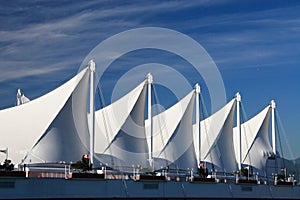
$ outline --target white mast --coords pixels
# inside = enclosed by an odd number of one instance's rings
[[[242,167],[241,168],[242,162],[242,157],[241,159],[242,155],[241,140],[241,130],[240,113],[240,107],[241,97],[240,93],[237,93],[235,96],[237,104],[237,114],[236,119],[238,134],[237,132],[238,136],[238,149],[239,147],[238,152],[238,167],[239,171],[240,171]]]
[[[195,88],[195,90],[196,96],[195,94],[196,112],[196,142],[198,142],[198,145],[196,145],[198,148],[198,154],[199,154],[197,158],[197,162],[198,166],[199,167],[201,160],[201,141],[200,118],[200,111],[199,98],[201,91],[199,84],[197,83],[194,88]]]
[[[271,126],[272,138],[272,146],[274,155],[276,155],[276,136],[275,121],[275,111],[276,105],[274,100],[272,100],[270,104],[272,111],[271,116],[272,114],[272,122]]]
[[[90,114],[90,122],[89,126],[90,140],[90,164],[93,165],[94,161],[93,162],[94,152],[94,140],[95,122],[95,84],[94,77],[96,68],[94,60],[90,60],[89,62],[90,76]]]
[[[154,171],[153,154],[153,139],[152,122],[152,108],[151,110],[152,104],[152,99],[151,86],[153,82],[153,77],[151,73],[148,73],[147,76],[147,82],[148,90],[147,88],[148,94],[148,133],[150,133],[150,148],[149,161],[150,165],[153,169]]]

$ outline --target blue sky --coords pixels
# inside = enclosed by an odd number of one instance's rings
[[[299,128],[300,110],[299,104],[300,100],[299,86],[300,82],[300,1],[278,1],[274,0],[256,1],[237,1],[225,0],[211,1],[207,0],[199,1],[17,1],[0,1],[0,108],[6,108],[14,105],[17,88],[21,88],[28,97],[33,99],[55,88],[76,74],[82,62],[89,53],[97,44],[111,36],[130,29],[145,27],[162,27],[175,30],[191,37],[203,46],[215,62],[222,76],[224,83],[228,100],[232,98],[238,90],[242,95],[243,105],[248,118],[253,116],[269,103],[273,98],[277,103],[278,111],[294,156],[299,157],[300,153],[298,142],[300,138]],[[145,50],[141,52],[132,52],[113,63],[102,80],[103,93],[108,96],[113,83],[134,66],[154,62],[172,66],[187,77],[191,85],[202,81],[201,77],[197,76],[184,60],[165,52],[161,52],[154,50]],[[205,101],[209,104],[209,96],[205,94],[206,89],[204,84],[203,94]],[[166,106],[175,102],[168,100]],[[160,103],[165,99],[162,94]]]

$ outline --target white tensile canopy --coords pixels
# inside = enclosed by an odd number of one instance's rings
[[[0,146],[9,149],[9,157],[13,163],[21,163],[26,156],[25,162],[35,161],[38,162],[77,161],[85,151],[83,147],[88,146],[86,138],[88,138],[87,119],[86,109],[88,84],[89,75],[88,68],[86,68],[66,83],[54,90],[36,99],[30,101],[24,104],[6,109],[0,111],[1,131],[2,136],[0,142]]]
[[[237,100],[234,98],[218,111],[200,122],[200,145],[197,129],[193,121],[195,89],[191,91],[182,99],[165,111],[152,117],[151,130],[149,126],[149,119],[145,120],[145,107],[147,87],[149,83],[145,80],[121,98],[109,105],[95,112],[94,157],[98,162],[107,164],[115,168],[134,165],[146,168],[153,167],[157,169],[163,166],[170,166],[183,169],[196,168],[199,160],[209,163],[217,170],[231,173],[238,170],[238,158],[239,152],[237,129],[234,125],[234,117]],[[90,139],[88,113],[87,113],[90,70],[86,68],[62,86],[36,99],[21,103],[21,92],[19,92],[19,105],[8,109],[0,110],[1,133],[0,149],[9,148],[9,158],[15,163],[60,162],[58,161],[74,162],[80,159],[82,155],[90,153]],[[270,106],[267,107],[251,119],[241,125],[241,163],[249,165],[261,172],[265,169],[267,159],[272,152],[272,148],[269,139]],[[154,158],[154,166],[151,166],[152,160]]]
[[[235,154],[233,144],[233,129],[232,131],[233,124],[235,107],[236,103],[235,99],[230,100],[224,107],[209,117],[205,119],[200,121],[201,143],[201,161],[207,162],[213,164],[215,169],[230,173],[237,170],[237,163],[235,158]],[[195,124],[193,128],[194,132],[194,136],[195,152],[197,157],[199,157],[198,145],[196,133],[196,129]]]
[[[194,166],[195,164],[194,158],[195,158],[194,154],[187,154],[185,158],[190,157],[189,162],[187,160],[183,161],[178,160],[193,146],[192,123],[193,110],[194,98],[194,90],[193,90],[184,97],[184,98],[168,109],[152,118],[152,134],[153,152],[154,164],[157,168],[168,165],[173,164],[177,167],[183,169],[187,166]],[[149,149],[151,144],[151,133],[149,133],[149,129],[147,127],[146,132],[148,141]],[[146,120],[146,124],[149,126],[148,120]]]
[[[193,134],[192,123],[193,117],[194,99],[192,98],[187,107],[182,118],[178,124],[172,136],[167,143],[164,148],[161,154],[162,155],[164,155],[166,159],[170,160],[173,166],[179,169],[186,169],[195,167],[196,169],[196,157],[194,153]]]
[[[270,154],[272,154],[272,149],[271,144],[269,138],[269,129],[271,108],[270,105],[265,108],[259,113],[255,116],[249,120],[241,124],[241,138],[242,146],[241,144],[242,156],[242,164],[250,165],[255,168],[259,171],[264,172],[266,166],[266,162]],[[238,141],[237,134],[237,129],[238,128],[234,127],[234,134],[236,135],[235,140],[235,146],[236,156],[239,148],[236,144],[238,144],[237,139]]]
[[[145,109],[146,85],[146,81],[143,81],[142,83],[118,100],[103,109],[96,111],[95,116],[96,125],[95,126],[95,148],[96,158],[102,162],[105,162],[111,166],[123,166],[140,165],[144,167],[148,167],[147,157],[148,159],[148,148],[145,133],[144,115]]]
[[[189,94],[184,97],[184,98],[168,109],[161,113],[152,117],[152,129],[153,139],[152,137],[154,147],[153,148],[153,156],[156,157],[163,157],[162,153],[164,153],[162,151],[173,134],[175,132],[176,128],[180,122],[193,96],[193,92],[192,90]],[[146,134],[148,140],[149,148],[150,150],[151,138],[151,133],[149,133],[149,129],[147,128]],[[149,125],[148,120],[146,120],[146,123],[148,127]]]

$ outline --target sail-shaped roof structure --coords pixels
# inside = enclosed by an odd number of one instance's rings
[[[14,163],[29,162],[35,160],[36,162],[69,161],[77,161],[79,154],[85,153],[84,148],[87,144],[86,138],[88,138],[87,119],[85,106],[87,101],[86,97],[88,88],[89,70],[90,69],[86,68],[70,80],[56,89],[38,98],[21,105],[5,109],[0,111],[1,131],[2,136],[0,142],[0,147],[5,147],[9,149],[9,157]],[[70,150],[70,146],[75,148]]]
[[[110,165],[111,166],[123,166],[140,165],[144,167],[148,167],[147,157],[148,155],[148,148],[145,133],[144,114],[145,108],[146,86],[146,81],[145,80],[127,94],[121,98],[106,107],[96,111],[95,116],[96,125],[95,128],[95,151],[97,159]]]
[[[270,120],[271,110],[271,106],[269,105],[259,113],[247,121],[241,124],[241,152],[242,164],[250,165],[259,171],[264,172],[266,166],[266,162],[268,158],[272,153],[272,148],[269,137]],[[234,127],[233,131],[236,136],[234,140],[236,156],[239,148],[237,145],[238,144],[237,131],[237,127]]]
[[[192,99],[194,91],[189,92],[185,97],[169,108],[163,112],[159,113],[159,114],[152,117],[152,132],[153,136],[152,138],[154,147],[153,150],[153,156],[156,157],[164,157],[162,151],[167,144],[177,127],[183,117],[186,110],[189,104]],[[148,141],[149,147],[151,143],[151,133],[148,132],[149,129],[147,129],[146,133]],[[148,124],[148,120],[146,120],[146,124]]]
[[[153,157],[155,161],[154,164],[157,168],[168,165],[175,164],[177,168],[188,168],[185,166],[191,166],[196,165],[194,153],[188,154],[185,158],[189,157],[190,162],[185,161],[180,162],[179,158],[183,156],[193,145],[192,121],[194,100],[194,90],[193,90],[187,94],[187,95],[174,105],[169,108],[163,112],[157,115],[153,116],[152,121],[152,138],[148,128],[146,132],[148,141],[148,145],[153,144]],[[148,124],[148,119],[145,123]]]
[[[215,169],[220,170],[231,173],[237,170],[237,163],[235,157],[235,153],[233,147],[233,129],[232,131],[236,101],[235,99],[230,100],[225,106],[209,117],[205,119],[200,121],[201,143],[201,157],[200,157],[202,161],[210,163],[214,165]],[[196,138],[196,128],[194,124],[194,138],[195,144],[197,143]],[[199,153],[200,152],[196,151],[196,156],[199,157]]]
[[[234,126],[235,112],[239,101],[236,97],[215,113],[203,120],[196,120],[201,123],[193,124],[194,114],[199,117],[199,113],[195,113],[195,103],[200,90],[194,89],[170,108],[154,116],[148,111],[148,116],[151,120],[145,118],[146,98],[148,90],[148,110],[151,105],[151,92],[152,76],[138,85],[118,100],[95,112],[92,105],[93,93],[87,94],[93,90],[92,84],[94,71],[87,67],[67,82],[50,92],[40,97],[14,107],[0,110],[0,119],[1,123],[0,130],[1,137],[0,148],[9,150],[9,157],[14,163],[65,162],[74,162],[80,159],[83,154],[92,154],[93,158],[97,161],[96,166],[100,163],[108,165],[114,168],[137,166],[144,168],[158,169],[167,166],[179,169],[196,169],[200,161],[210,163],[213,169],[229,173],[240,171],[240,164],[249,165],[259,171],[264,171],[267,160],[274,150],[270,142],[269,135],[271,110],[274,106],[269,105],[255,116],[240,126],[241,134],[239,139],[239,128]],[[90,119],[93,113],[96,120]],[[88,114],[88,107],[92,113]],[[90,108],[88,105],[90,99]]]

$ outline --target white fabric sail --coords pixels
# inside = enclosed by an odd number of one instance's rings
[[[158,157],[162,156],[162,151],[171,137],[175,131],[183,116],[193,96],[194,90],[187,95],[173,106],[161,113],[152,117],[152,132],[153,138],[152,136],[153,144],[153,157],[159,158]],[[146,133],[148,144],[148,148],[151,149],[150,147],[151,143],[151,133],[149,133],[149,129],[147,127],[148,125],[149,127],[148,118],[145,123],[146,124]]]
[[[166,165],[184,169],[189,168],[196,168],[198,163],[196,158],[212,164],[216,169],[231,173],[237,170],[238,141],[237,130],[233,125],[236,100],[233,99],[217,112],[200,122],[201,140],[201,155],[199,155],[199,147],[195,125],[192,124],[194,107],[194,90],[189,93],[182,99],[164,112],[152,117],[152,135],[149,131],[149,120],[145,120],[145,104],[147,81],[145,80],[135,88],[117,101],[95,113],[95,138],[94,142],[95,158],[99,161],[113,166],[136,166],[149,167],[149,151],[153,143],[153,156],[156,168]],[[1,136],[0,147],[9,149],[9,157],[14,163],[53,162],[63,161],[68,162],[78,161],[83,154],[89,153],[89,136],[87,107],[88,103],[88,93],[90,73],[88,67],[66,83],[54,90],[38,98],[31,101],[18,90],[18,106],[6,109],[0,111],[0,119],[1,123],[0,132]],[[242,153],[241,151],[242,164],[250,165],[261,172],[265,169],[267,159],[272,152],[269,136],[270,106],[268,106],[253,118],[241,125]]]
[[[6,109],[0,111],[1,130],[0,133],[1,135],[0,146],[9,148],[9,158],[15,163],[20,163],[25,156],[27,155],[34,145],[37,145],[39,141],[42,141],[40,137],[44,136],[51,125],[56,118],[60,118],[59,113],[61,113],[64,107],[80,83],[85,84],[84,80],[88,79],[88,69],[86,68],[66,83],[54,90],[36,99],[29,101],[28,103]],[[47,161],[51,153],[47,149],[43,149],[45,157],[39,159],[39,161],[43,160]],[[50,141],[46,144],[55,144],[56,141]],[[83,98],[79,94],[77,98]],[[68,124],[62,124],[60,125],[68,126]],[[86,117],[86,109],[84,114]],[[84,129],[86,127],[80,127]]]
[[[233,124],[235,105],[235,99],[230,100],[224,107],[209,117],[201,121],[200,120],[201,143],[201,160],[213,164],[215,168],[230,173],[236,170],[237,166],[233,144],[233,129],[232,131]],[[196,131],[195,125],[193,125],[194,139],[194,143],[197,144],[196,137]],[[195,153],[198,158],[199,153],[196,149]]]
[[[242,164],[250,165],[254,167],[260,171],[264,171],[266,165],[266,161],[268,157],[272,152],[272,148],[269,139],[269,134],[270,110],[270,106],[268,106],[262,110],[262,111],[252,118],[241,125],[242,159]],[[239,148],[237,145],[238,144],[237,137],[237,129],[235,126],[234,130],[235,138],[234,144],[235,142],[235,149],[236,155]]]
[[[137,165],[147,166],[147,156],[148,150],[145,132],[144,117],[146,89],[146,81],[144,81],[127,94],[115,102],[100,110],[96,111],[95,116],[95,120],[96,124],[95,129],[95,151],[97,159],[105,162],[112,166],[131,166],[132,164]]]
[[[196,157],[194,153],[193,134],[192,124],[194,105],[194,90],[189,93],[189,94],[176,104],[164,112],[157,115],[153,118],[153,130],[155,134],[153,138],[154,150],[154,158],[157,160],[156,167],[161,167],[161,161],[165,161],[162,163],[174,167],[182,169],[195,168],[196,164]]]

